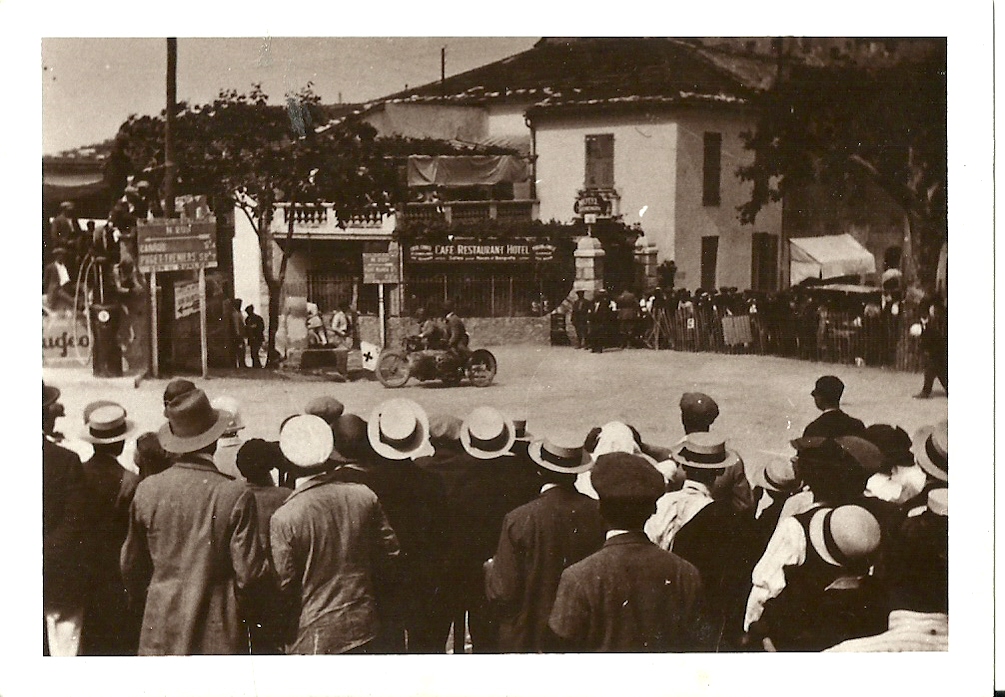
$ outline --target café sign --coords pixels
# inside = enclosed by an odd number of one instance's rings
[[[489,242],[472,240],[468,241],[455,241],[448,244],[415,244],[407,248],[407,262],[416,263],[520,262],[548,261],[553,258],[555,246],[545,243],[532,244],[526,240],[495,241]]]

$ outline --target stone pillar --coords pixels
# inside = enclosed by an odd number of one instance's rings
[[[576,273],[572,296],[579,290],[585,290],[588,298],[592,298],[595,292],[603,288],[604,264],[605,253],[598,239],[588,236],[579,238],[574,254]]]
[[[647,292],[659,285],[657,269],[657,246],[643,234],[635,241],[634,255],[636,275],[636,282],[640,291]]]

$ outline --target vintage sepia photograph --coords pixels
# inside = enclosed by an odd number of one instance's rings
[[[41,664],[64,671],[87,659],[165,656],[250,656],[274,678],[299,656],[380,655],[381,673],[416,655],[431,672],[486,666],[498,673],[530,654],[589,667],[588,654],[663,654],[677,669],[718,654],[751,665],[751,654],[852,655],[912,653],[914,669],[947,656],[966,628],[949,620],[951,555],[948,486],[950,39],[943,36],[806,35],[638,36],[376,36],[232,36],[46,37],[41,38],[41,268],[42,285]],[[698,694],[715,680],[691,675],[666,694]],[[437,657],[456,654],[494,656],[489,664]],[[455,694],[507,694],[480,683]],[[314,667],[367,666],[348,657]]]

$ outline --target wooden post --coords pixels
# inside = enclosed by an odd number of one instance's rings
[[[386,345],[386,338],[384,296],[384,283],[378,283],[378,307],[379,335],[381,347],[383,349]]]
[[[198,272],[200,309],[200,348],[201,354],[202,376],[204,378],[208,377],[208,357],[207,334],[206,309],[206,293],[205,268],[200,267]]]
[[[157,274],[156,270],[151,270],[150,275],[151,323],[151,339],[152,343],[151,362],[151,373],[154,378],[159,378],[159,352],[158,329],[158,299]]]

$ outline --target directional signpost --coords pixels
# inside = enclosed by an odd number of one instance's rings
[[[378,309],[381,347],[385,345],[385,319],[384,296],[384,283],[396,284],[400,282],[400,267],[398,254],[390,253],[363,253],[362,257],[363,263],[363,284],[378,284]]]
[[[188,270],[198,270],[198,299],[200,318],[200,336],[202,371],[204,378],[208,373],[208,355],[206,321],[206,299],[205,268],[217,267],[216,230],[216,219],[194,220],[170,218],[154,220],[137,225],[138,269],[151,272],[152,372],[154,377],[158,377],[157,284],[157,273]]]

